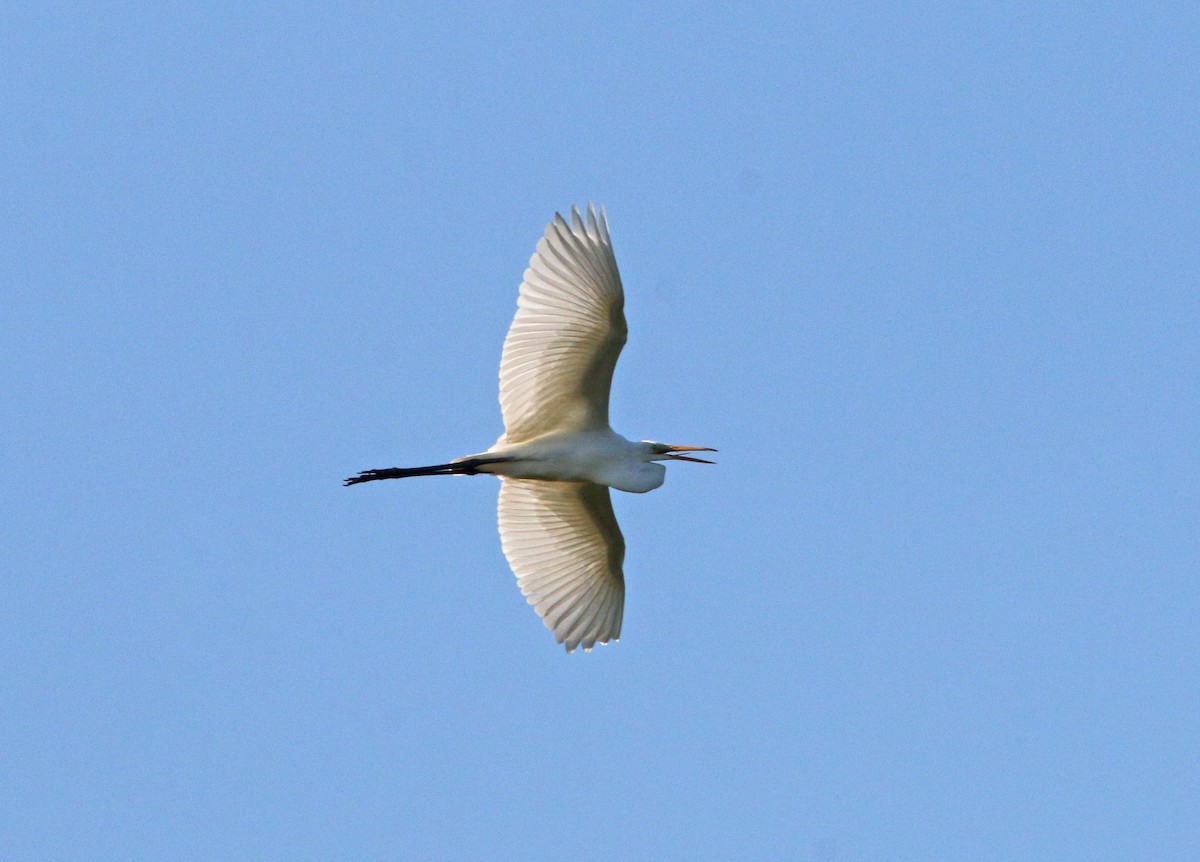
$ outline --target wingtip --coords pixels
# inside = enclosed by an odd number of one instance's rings
[[[583,640],[577,641],[570,641],[560,642],[568,654],[573,654],[578,648],[582,647],[584,654],[591,653],[597,646],[615,644],[619,642],[619,637],[612,637],[602,640],[599,639],[589,642]]]
[[[564,231],[577,236],[583,235],[598,238],[611,245],[608,228],[606,208],[602,205],[598,206],[592,200],[586,204],[585,210],[581,211],[579,204],[572,204],[566,215],[556,210],[553,220],[547,225],[546,236],[550,238],[556,231]]]

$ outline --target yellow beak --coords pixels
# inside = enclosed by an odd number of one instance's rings
[[[668,452],[672,460],[682,460],[697,463],[710,464],[714,464],[715,462],[699,458],[675,454],[674,453],[687,451],[692,452],[702,451],[707,452],[716,452],[717,450],[707,447],[680,445],[673,445],[669,447]]]

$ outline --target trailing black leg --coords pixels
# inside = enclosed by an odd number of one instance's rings
[[[357,476],[345,479],[344,486],[377,480],[439,475],[474,475],[479,472],[478,468],[483,465],[508,461],[510,458],[498,457],[496,458],[471,458],[445,464],[411,468],[387,468],[367,470],[362,472]]]

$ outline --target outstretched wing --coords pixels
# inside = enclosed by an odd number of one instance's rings
[[[507,443],[518,443],[554,431],[576,432],[607,427],[610,390],[614,368],[627,336],[623,291],[603,209],[599,212],[589,203],[585,222],[576,206],[572,208],[570,224],[558,213],[540,240],[521,284],[517,311],[506,337],[500,367],[500,398]]]
[[[623,616],[624,586],[622,567],[626,547],[613,511],[608,488],[594,483],[558,482],[505,478],[502,482],[497,510],[502,547],[523,593],[555,637],[570,653],[581,644],[585,650],[619,638]]]

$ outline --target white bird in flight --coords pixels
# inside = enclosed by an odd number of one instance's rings
[[[519,291],[518,308],[505,340],[500,367],[500,401],[505,432],[489,450],[430,467],[371,469],[345,480],[346,486],[376,480],[419,476],[493,474],[502,479],[497,510],[502,547],[524,596],[568,653],[619,639],[623,616],[625,543],[614,514],[608,488],[643,494],[664,484],[666,460],[714,463],[677,453],[716,450],[705,447],[629,441],[609,427],[609,397],[614,368],[627,336],[623,291],[604,212],[589,204],[585,220],[573,206],[570,223],[557,212],[531,259]]]

